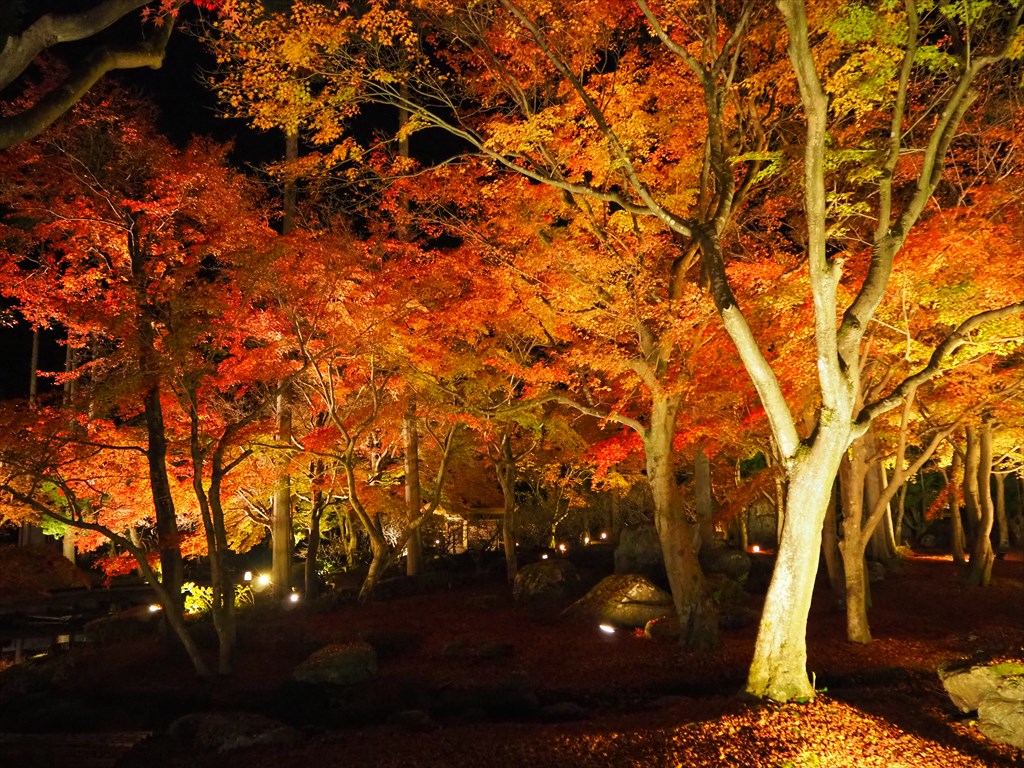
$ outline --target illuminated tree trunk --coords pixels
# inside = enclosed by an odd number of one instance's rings
[[[680,401],[678,396],[656,398],[652,405],[650,426],[643,436],[648,480],[654,501],[655,519],[670,587],[680,624],[680,642],[687,650],[705,650],[718,645],[717,615],[712,601],[706,593],[703,574],[698,558],[701,533],[700,521],[697,515],[684,515],[676,480],[672,446]]]
[[[819,560],[821,531],[831,495],[831,488],[849,439],[849,428],[826,426],[807,450],[799,455],[790,470],[786,506],[791,511],[784,526],[772,580],[767,594],[758,633],[753,661],[748,676],[747,691],[758,697],[782,701],[813,698],[815,690],[808,677],[806,642],[807,620]]]
[[[873,447],[869,433],[854,441],[843,457],[840,467],[842,495],[842,525],[843,537],[838,546],[842,555],[848,639],[853,642],[866,643],[872,641],[866,612],[869,606],[868,583],[865,565],[865,551],[872,532],[864,530],[864,515],[866,480],[871,468],[869,464]]]
[[[835,483],[833,489],[823,525],[822,544],[822,553],[825,560],[830,586],[835,597],[845,601],[845,581],[842,558],[839,548],[839,522],[837,512],[837,506],[839,501]]]
[[[272,554],[271,577],[274,597],[279,600],[286,599],[292,590],[291,576],[293,541],[291,499],[291,479],[288,470],[287,451],[285,457],[279,460],[272,505],[271,526]],[[287,390],[280,393],[277,399],[277,439],[279,444],[287,449],[292,437],[292,412]]]
[[[968,450],[968,459],[973,455],[977,456],[977,462],[968,461],[965,473],[974,465],[974,486],[977,490],[977,497],[980,515],[971,553],[969,567],[964,580],[969,584],[979,586],[987,586],[990,582],[994,556],[991,539],[994,517],[994,508],[991,493],[992,455],[992,423],[987,417],[983,422],[979,437],[976,451]],[[969,436],[968,445],[972,442]]]
[[[959,475],[962,464],[959,452],[954,449],[949,476],[943,468],[943,477],[947,487],[949,511],[951,523],[951,550],[954,562],[961,566],[966,565],[964,528],[960,510],[959,483]]]
[[[273,596],[279,600],[286,599],[292,590],[292,566],[294,539],[292,525],[291,477],[288,468],[290,454],[289,449],[292,437],[292,417],[291,388],[286,386],[278,395],[277,402],[278,430],[277,439],[285,454],[277,460],[274,493],[271,508],[271,573]],[[297,210],[297,188],[293,172],[289,169],[284,186],[282,232],[286,235],[294,228]],[[298,131],[293,129],[286,132],[285,153],[286,164],[298,160]]]
[[[517,462],[512,443],[511,433],[507,430],[501,438],[497,456],[494,462],[503,496],[503,511],[502,530],[506,569],[506,576],[509,583],[514,582],[518,571],[518,566],[516,546],[517,528],[515,494],[515,487],[517,475]],[[555,534],[552,530],[552,541]]]
[[[319,595],[320,587],[317,570],[317,561],[319,552],[321,537],[320,529],[322,517],[327,501],[325,493],[319,487],[313,494],[310,506],[309,520],[307,530],[307,542],[306,559],[304,565],[304,583],[305,595],[307,599],[313,599]],[[322,474],[322,461],[316,461],[315,465],[317,474]]]
[[[1001,555],[1007,552],[1010,547],[1009,526],[1006,505],[1005,480],[1006,474],[992,473],[996,492],[995,507],[995,517],[998,533],[998,539],[997,552]]]
[[[419,442],[415,396],[410,395],[406,412],[403,418],[403,430],[405,457],[405,497],[408,526],[413,531],[407,543],[406,573],[410,576],[417,576],[422,572],[423,562],[423,552],[421,531],[416,522],[421,513],[422,499],[420,483]]]

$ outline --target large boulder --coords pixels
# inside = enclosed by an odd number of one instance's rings
[[[939,675],[943,685],[954,704],[964,713],[977,711],[979,729],[990,739],[1024,749],[1024,663],[1003,661],[999,663],[979,664],[968,666],[944,666],[939,669]]]
[[[296,667],[291,676],[294,681],[317,684],[350,685],[367,680],[377,672],[377,659],[375,649],[367,642],[352,642],[327,646],[315,652]]]
[[[609,624],[619,627],[644,628],[651,620],[674,614],[674,604],[670,594],[655,585],[642,575],[634,574],[617,574],[605,578],[584,596],[565,611],[566,615],[575,618]]]
[[[700,553],[700,563],[705,574],[721,574],[737,582],[745,580],[751,569],[751,557],[746,551],[724,547],[712,547],[706,549],[702,549]]]
[[[517,574],[513,586],[513,598],[518,602],[529,604],[547,603],[573,596],[577,591],[580,579],[577,569],[569,561],[558,558],[550,558],[523,567]]]
[[[614,564],[616,574],[641,574],[651,578],[661,578],[664,574],[664,561],[659,537],[654,525],[624,527],[621,532],[618,545],[614,552]]]

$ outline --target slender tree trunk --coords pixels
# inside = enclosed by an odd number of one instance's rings
[[[864,515],[867,479],[871,470],[869,463],[872,451],[872,440],[869,433],[854,441],[843,457],[840,467],[840,474],[842,494],[842,524],[843,538],[839,545],[843,563],[847,634],[850,642],[869,643],[871,638],[867,615],[868,603],[868,581],[865,564],[865,553],[872,532],[864,530]]]
[[[992,425],[990,419],[985,419],[980,432],[977,455],[978,459],[975,476],[975,486],[978,490],[978,502],[981,514],[972,549],[969,567],[965,578],[968,584],[979,586],[987,586],[990,582],[994,556],[990,537],[994,519],[994,507],[991,495],[992,453]]]
[[[836,598],[845,602],[845,579],[841,553],[839,547],[839,523],[837,511],[839,496],[837,489],[839,482],[834,484],[823,525],[822,550],[825,561],[831,589]]]
[[[307,539],[306,559],[304,565],[304,586],[306,599],[311,600],[319,596],[320,586],[317,571],[317,563],[321,538],[320,526],[325,504],[325,495],[321,489],[314,492],[311,503]]]
[[[416,522],[421,513],[422,499],[420,485],[419,446],[416,404],[415,396],[410,394],[408,401],[408,406],[403,418],[403,431],[405,454],[405,497],[408,525],[413,531],[407,542],[406,572],[408,576],[418,576],[423,570],[423,552],[421,531]]]
[[[960,509],[959,486],[959,475],[961,464],[960,454],[954,450],[950,475],[949,477],[943,469],[943,475],[948,491],[948,499],[951,527],[951,549],[953,560],[958,566],[966,565],[964,529]]]
[[[700,521],[698,517],[683,515],[675,475],[672,445],[680,400],[674,398],[655,398],[652,408],[650,427],[644,436],[647,476],[654,502],[655,518],[667,574],[681,630],[680,642],[687,650],[705,650],[718,645],[717,613],[712,601],[706,593],[703,574],[698,557],[700,542]]]
[[[695,503],[699,523],[700,537],[698,550],[710,550],[714,545],[714,529],[712,521],[714,510],[714,503],[712,492],[710,460],[706,453],[706,447],[702,444],[697,447],[695,462],[694,481]]]
[[[513,450],[511,434],[506,431],[502,436],[497,460],[495,464],[499,482],[503,496],[503,511],[502,529],[507,581],[513,583],[518,572],[518,565],[516,545],[517,529],[515,494],[515,488],[517,473],[517,461]],[[552,533],[552,542],[554,542],[554,527]]]
[[[288,464],[287,446],[291,444],[292,432],[292,411],[290,401],[290,393],[287,389],[279,394],[277,400],[277,441],[286,451],[285,456],[278,460],[275,482],[271,516],[272,561],[271,569],[272,589],[275,600],[285,600],[292,591],[292,569],[293,543],[291,492],[291,481]]]
[[[996,492],[995,507],[995,516],[998,532],[998,539],[997,552],[1000,556],[1006,553],[1010,548],[1009,523],[1007,515],[1005,485],[1005,474],[992,473]]]
[[[969,426],[966,429],[966,441],[964,467],[964,480],[963,487],[967,521],[971,536],[972,543],[976,542],[979,535],[979,528],[982,515],[979,481],[978,481],[980,461],[980,445],[975,427]]]

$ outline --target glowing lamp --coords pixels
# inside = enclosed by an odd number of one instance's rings
[[[602,540],[606,540],[607,538],[608,537],[606,532],[602,532],[600,535],[600,537]]]
[[[548,554],[545,553],[541,555],[541,559],[545,560],[548,559]]]
[[[247,582],[251,582],[253,578],[253,572],[248,570],[243,573],[243,581]]]
[[[587,545],[591,542],[591,538],[589,536],[585,536],[584,539],[584,544]]]
[[[558,545],[558,550],[563,553],[567,551],[567,547],[564,543]]]
[[[295,592],[294,592],[289,595],[289,598],[290,602],[295,603],[299,602],[300,598],[299,594]]]
[[[617,631],[614,626],[607,624],[600,624],[599,629],[604,633],[609,634],[613,634]]]
[[[270,585],[271,581],[270,576],[266,574],[262,574],[258,576],[256,581],[257,585],[262,588]]]
[[[163,609],[162,608],[159,604],[150,604],[148,607],[149,612],[153,613],[158,612]]]
[[[754,553],[759,553],[760,549],[759,545],[754,544],[751,548],[751,552]]]

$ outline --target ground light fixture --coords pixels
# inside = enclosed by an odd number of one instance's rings
[[[270,585],[271,581],[270,576],[266,574],[262,574],[257,577],[256,582],[257,587],[264,588]]]
[[[289,601],[292,603],[297,603],[300,599],[300,595],[296,592],[293,591],[289,596]]]
[[[606,634],[613,634],[616,632],[616,628],[609,624],[603,623],[599,625],[599,630]]]
[[[159,612],[163,607],[158,604],[150,604],[148,607],[148,611],[151,613]]]
[[[253,574],[251,570],[246,570],[243,575],[243,581],[247,583],[253,581]]]

